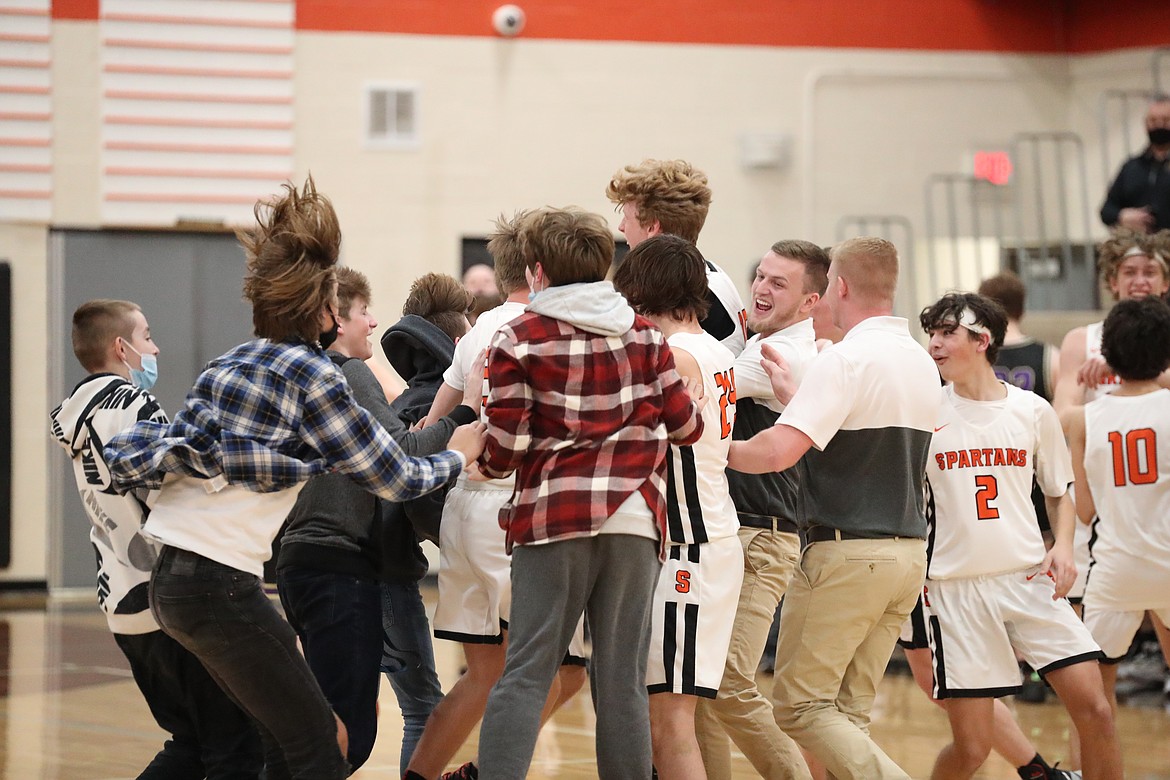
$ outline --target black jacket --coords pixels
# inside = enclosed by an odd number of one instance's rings
[[[1120,211],[1124,208],[1147,207],[1154,217],[1153,231],[1170,228],[1170,159],[1158,161],[1148,147],[1141,155],[1131,158],[1124,164],[1110,187],[1100,211],[1101,220],[1108,226],[1117,225]]]

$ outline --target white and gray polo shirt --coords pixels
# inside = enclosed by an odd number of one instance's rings
[[[835,528],[868,538],[899,536],[926,538],[926,524],[923,503],[924,474],[933,428],[938,421],[943,395],[937,367],[924,349],[909,334],[907,319],[881,315],[864,320],[849,331],[841,342],[825,350],[811,365],[799,389],[777,422],[803,431],[816,445],[804,457],[801,525]]]

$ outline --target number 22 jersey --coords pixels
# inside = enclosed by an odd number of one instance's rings
[[[1005,384],[1006,397],[996,401],[973,401],[957,395],[950,384],[945,389],[941,418],[934,431],[927,465],[928,579],[970,577],[1016,571],[1040,564],[1046,552],[1031,499],[1033,473],[1045,496],[1063,497],[1072,479],[1071,461],[1057,414],[1039,395]]]

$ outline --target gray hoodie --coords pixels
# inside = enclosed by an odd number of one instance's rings
[[[537,294],[526,310],[568,323],[588,332],[606,336],[619,336],[627,332],[633,325],[635,313],[626,300],[609,281],[570,284],[551,287]]]

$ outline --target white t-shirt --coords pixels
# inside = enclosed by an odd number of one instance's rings
[[[263,565],[272,555],[272,542],[291,510],[304,483],[279,491],[264,493],[254,492],[240,486],[227,484],[222,478],[206,480],[171,473],[166,475],[163,485],[151,506],[151,513],[143,529],[147,536],[167,545],[197,553],[207,558],[263,578]]]
[[[1046,497],[1063,497],[1072,479],[1071,459],[1056,412],[1042,397],[1001,382],[1008,395],[997,401],[975,401],[959,396],[949,384],[944,390],[945,402],[933,435],[927,467],[928,493],[928,579],[946,579],[1012,572],[1038,565],[1047,554],[1031,498],[1033,474]]]
[[[1093,527],[1096,537],[1092,547],[1093,562],[1084,598],[1086,604],[1125,611],[1164,608],[1170,604],[1170,389],[1137,396],[1106,395],[1084,406],[1086,430],[1085,470],[1098,515]]]
[[[526,304],[520,302],[506,301],[504,303],[479,315],[475,324],[456,344],[451,365],[446,370],[443,375],[443,382],[462,394],[465,390],[466,378],[476,357],[481,351],[489,349],[496,333],[503,326],[525,313]],[[502,488],[509,488],[515,485],[515,473],[506,478],[489,480],[487,483]],[[481,398],[486,399],[489,389],[485,362]],[[478,410],[481,421],[487,422],[484,412],[484,405],[482,399]],[[466,473],[462,473],[458,479],[464,482],[467,478]]]
[[[735,419],[735,359],[731,352],[712,336],[704,333],[675,333],[666,340],[672,349],[684,350],[696,360],[703,375],[705,397],[709,399],[702,412],[704,428],[700,439],[691,445],[681,446],[669,444],[667,454],[667,539],[669,544],[696,544],[736,535],[739,525],[735,507],[730,496],[726,472],[728,455]]]

